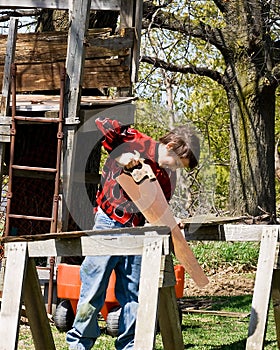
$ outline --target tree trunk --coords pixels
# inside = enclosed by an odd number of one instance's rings
[[[227,89],[230,111],[231,134],[230,187],[230,209],[238,214],[258,215],[264,211],[271,214],[275,214],[275,183],[274,152],[275,142],[274,138],[275,116],[275,87],[267,78],[271,72],[270,59],[270,53],[266,49],[270,44],[269,38],[266,38],[264,26],[259,24],[261,20],[261,6],[255,2],[253,15],[254,25],[249,31],[242,18],[250,16],[245,2],[236,1],[230,13],[236,18],[234,22],[228,16],[228,21],[231,29],[229,43],[233,49],[234,55],[227,57]],[[235,27],[233,23],[238,23]]]

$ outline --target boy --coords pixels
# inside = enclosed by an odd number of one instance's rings
[[[134,129],[123,125],[116,120],[111,120],[107,118],[100,118],[96,120],[96,125],[103,135],[102,145],[109,154],[102,171],[101,181],[96,200],[97,204],[94,229],[99,230],[113,228],[143,226],[145,222],[144,217],[115,180],[122,172],[124,167],[130,169],[137,165],[140,157],[151,166],[168,202],[170,200],[175,188],[176,174],[175,170],[184,167],[192,169],[198,164],[200,148],[199,140],[191,127],[183,126],[176,128],[160,138],[158,142]],[[109,279],[113,268],[116,274],[115,294],[122,308],[119,321],[119,332],[115,344],[117,350],[124,350],[133,349],[135,326],[138,303],[138,294],[140,274],[141,256],[87,256],[81,266],[81,292],[73,327],[67,334],[66,339],[70,349],[83,350],[90,350],[100,333],[97,321],[97,316],[104,303]]]

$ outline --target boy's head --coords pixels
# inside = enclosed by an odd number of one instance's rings
[[[171,168],[178,168],[187,167],[193,169],[198,164],[200,152],[200,141],[194,128],[190,125],[186,125],[175,128],[159,139],[160,142],[165,145],[167,152],[165,159],[168,155],[172,158],[172,154],[179,159],[177,159]],[[178,163],[180,160],[181,164]]]

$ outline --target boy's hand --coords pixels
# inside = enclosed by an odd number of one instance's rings
[[[128,153],[124,153],[120,156],[116,158],[116,159],[120,166],[121,166],[128,170],[133,168],[137,166],[140,162],[140,154],[138,151],[134,151],[134,153],[130,152]]]
[[[140,160],[138,159],[132,159],[123,167],[127,170],[130,170],[138,166],[140,162]]]

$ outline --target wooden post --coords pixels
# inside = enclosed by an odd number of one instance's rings
[[[0,316],[0,328],[1,350],[13,350],[17,349],[20,313],[22,301],[22,297],[23,285],[26,267],[27,255],[27,242],[15,242],[7,245],[7,253],[6,269],[3,292]]]
[[[274,318],[276,327],[276,331],[278,348],[280,348],[280,271],[279,269],[275,269],[273,273],[272,288],[272,296],[274,311]]]
[[[183,350],[184,346],[181,328],[181,324],[179,315],[175,289],[176,280],[175,276],[173,263],[171,255],[167,255],[165,258],[165,263],[163,279],[163,284],[159,290],[159,298],[158,313],[159,325],[162,338],[163,344],[165,350]]]
[[[270,297],[274,263],[276,248],[278,239],[279,229],[277,226],[273,226],[265,227],[264,225],[262,235],[257,270],[254,291],[248,335],[246,346],[246,350],[259,350],[263,349],[269,303]]]
[[[162,251],[163,247],[161,238],[159,236],[159,240],[148,238],[145,239],[144,248],[142,257],[141,274],[139,289],[139,304],[145,307],[139,307],[137,317],[134,345],[135,350],[144,350],[153,349],[155,338],[155,330],[157,310],[158,292],[159,281]]]
[[[26,314],[28,319],[34,342],[35,350],[55,350],[55,346],[51,330],[49,324],[49,320],[46,313],[45,305],[42,293],[37,274],[35,263],[33,258],[29,258],[27,265],[26,278],[25,278],[23,298],[26,309]],[[37,327],[39,323],[40,327]]]
[[[73,0],[73,9],[70,9],[70,25],[68,37],[68,42],[66,64],[66,80],[65,109],[64,114],[65,118],[64,137],[63,177],[63,185],[64,199],[66,206],[63,207],[62,220],[62,230],[66,232],[68,228],[69,210],[69,205],[71,208],[72,196],[72,178],[74,171],[75,151],[76,147],[75,145],[76,141],[75,137],[76,127],[79,122],[79,114],[81,94],[81,90],[83,75],[83,71],[85,52],[84,42],[86,32],[88,28],[91,0]]]
[[[162,338],[164,347],[165,350],[184,350],[184,346],[179,315],[178,308],[174,286],[166,287],[160,289],[159,296],[159,324]]]
[[[11,119],[9,116],[8,118],[9,112],[11,74],[11,66],[14,61],[16,42],[18,19],[14,18],[11,18],[7,40],[6,55],[4,69],[2,88],[2,92],[0,106],[0,186],[2,191],[2,182],[3,174],[4,160],[6,148],[6,143],[10,141],[10,127]],[[3,289],[3,284],[5,269],[5,257],[0,265],[0,296]]]

